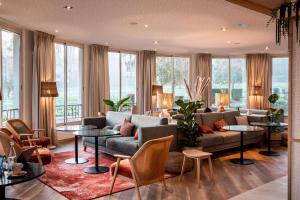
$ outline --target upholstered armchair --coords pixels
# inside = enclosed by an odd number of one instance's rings
[[[155,139],[149,141],[142,145],[142,146],[132,157],[128,156],[120,155],[115,155],[118,161],[111,165],[110,172],[113,177],[110,190],[110,194],[112,193],[115,181],[117,177],[122,177],[127,179],[131,181],[135,184],[137,192],[137,196],[139,200],[141,199],[140,191],[139,190],[139,186],[146,185],[161,181],[163,184],[165,189],[167,189],[164,177],[165,171],[165,167],[170,147],[173,138],[173,134],[171,136]]]

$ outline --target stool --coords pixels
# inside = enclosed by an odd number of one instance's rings
[[[209,165],[210,175],[210,179],[213,180],[213,170],[212,166],[211,157],[212,154],[207,152],[200,151],[195,149],[191,149],[189,150],[185,150],[182,152],[184,155],[183,163],[181,173],[180,180],[181,182],[183,174],[185,167],[186,157],[191,158],[195,160],[196,160],[197,179],[198,187],[200,187],[200,168],[201,160],[206,159],[208,159]]]

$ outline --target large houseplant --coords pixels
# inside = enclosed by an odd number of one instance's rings
[[[118,112],[122,111],[124,108],[128,108],[130,106],[129,103],[130,97],[125,97],[127,98],[120,99],[119,101],[115,102],[109,99],[103,99],[103,101],[106,105],[110,106],[111,110],[111,111]]]
[[[279,100],[279,98],[278,94],[274,93],[275,94],[270,95],[268,99],[268,100],[271,104],[273,106],[269,109],[269,113],[268,116],[270,120],[270,121],[274,122],[278,120],[282,117],[283,117],[284,113],[283,109],[281,109],[273,108],[274,104]]]
[[[195,112],[196,114],[196,110],[200,108],[204,105],[203,101],[185,102],[181,100],[178,100],[174,103],[181,108],[177,112],[183,116],[181,118],[177,120],[177,127],[183,134],[184,139],[183,142],[185,146],[194,147],[199,145],[199,143],[196,138],[202,134],[198,131],[198,125],[195,120],[194,115]]]

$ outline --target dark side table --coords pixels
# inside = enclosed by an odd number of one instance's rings
[[[256,126],[267,127],[268,129],[267,146],[267,150],[265,151],[260,151],[259,153],[266,156],[279,156],[281,155],[277,152],[271,150],[271,140],[272,128],[275,127],[285,127],[289,125],[287,123],[279,122],[253,122],[250,124]]]
[[[255,126],[239,125],[229,125],[231,126],[227,126],[221,127],[225,130],[231,131],[240,132],[240,158],[231,159],[230,161],[233,163],[243,165],[249,165],[254,163],[252,160],[248,159],[244,159],[244,154],[243,156],[244,148],[244,132],[251,132],[264,131],[264,129],[260,127]]]

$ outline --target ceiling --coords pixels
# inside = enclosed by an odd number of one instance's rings
[[[107,44],[116,49],[139,50],[157,50],[158,52],[179,53],[193,53],[206,52],[218,55],[254,53],[258,53],[287,54],[287,42],[285,41],[279,46],[275,46],[275,28],[274,24],[268,27],[266,25],[270,17],[266,15],[259,13],[223,0],[125,0],[40,0],[0,0],[3,4],[0,7],[0,17],[32,30],[39,30],[54,34],[60,39],[81,43],[96,44]],[[69,11],[62,7],[69,5],[75,7]],[[220,27],[226,27],[228,31],[221,31]],[[130,25],[131,21],[137,23],[136,25]],[[270,50],[265,50],[266,46],[270,46]],[[267,3],[267,0],[261,0],[261,2]],[[159,44],[153,44],[156,39]],[[143,27],[147,24],[148,28]],[[238,24],[244,24],[240,27]],[[58,30],[57,34],[54,30]]]

